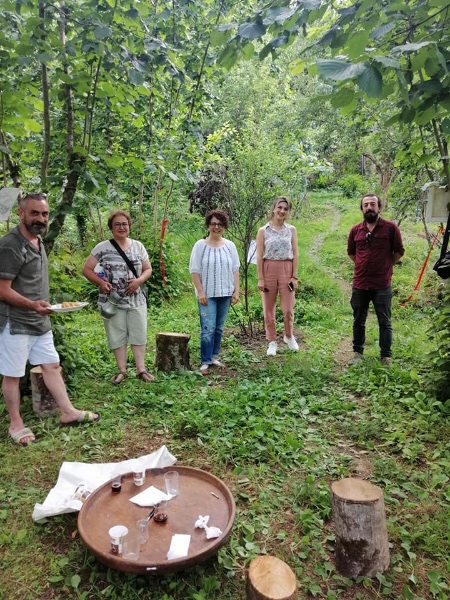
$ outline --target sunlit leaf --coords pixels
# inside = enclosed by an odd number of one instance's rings
[[[368,95],[372,97],[380,97],[382,92],[382,78],[381,74],[377,68],[367,63],[363,72],[359,76],[357,81],[360,88]]]
[[[410,43],[398,46],[392,47],[391,52],[395,54],[398,53],[404,53],[415,52],[419,50],[424,47],[431,45],[431,44],[434,45],[434,42],[429,41],[431,42]]]
[[[102,40],[107,38],[111,35],[112,31],[110,27],[102,26],[98,27],[94,29],[94,34],[97,39]]]
[[[238,34],[241,38],[250,40],[254,40],[259,38],[263,36],[266,32],[266,28],[262,21],[259,18],[253,22],[249,23],[244,23],[239,27]]]
[[[40,132],[42,128],[42,125],[38,122],[34,120],[30,119],[24,119],[23,122],[23,126],[29,131],[36,133]]]
[[[326,60],[318,59],[316,64],[319,74],[328,79],[339,81],[356,78],[364,71],[365,67],[363,63],[352,64],[345,61],[335,60]]]
[[[395,25],[395,21],[391,21],[380,26],[375,29],[370,33],[370,37],[374,39],[380,39],[385,35],[390,32]]]

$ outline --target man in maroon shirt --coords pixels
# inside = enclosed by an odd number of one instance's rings
[[[393,265],[399,261],[404,253],[404,249],[400,231],[397,225],[380,217],[381,207],[381,200],[377,195],[369,193],[363,196],[360,207],[362,211],[364,221],[352,227],[348,238],[347,249],[349,257],[355,264],[352,288],[351,304],[353,311],[353,338],[354,362],[363,358],[365,338],[365,326],[370,302],[372,301],[378,320],[381,363],[388,366],[392,363],[391,354],[392,339],[391,308],[392,293],[391,284]]]

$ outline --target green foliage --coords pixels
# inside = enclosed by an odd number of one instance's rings
[[[450,411],[450,291],[447,286],[443,286],[441,294],[436,301],[436,305],[432,320],[432,324],[429,333],[433,336],[434,342],[434,349],[428,354],[435,367],[432,377],[429,373],[427,379],[432,392],[436,393],[442,411],[449,415]]]
[[[360,198],[368,189],[372,189],[368,183],[367,179],[364,176],[355,174],[349,174],[340,178],[335,184],[341,189],[342,193],[345,198]]]

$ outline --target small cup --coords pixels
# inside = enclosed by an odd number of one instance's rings
[[[145,469],[142,464],[138,461],[135,461],[132,466],[133,476],[134,480],[134,484],[139,487],[143,485],[145,480]]]
[[[127,560],[138,560],[140,551],[140,544],[141,546],[139,532],[135,529],[129,531],[123,538],[122,543],[122,557]]]
[[[159,523],[163,523],[167,520],[168,516],[167,512],[168,502],[167,500],[163,500],[158,503],[157,507],[157,511],[153,518],[155,522]]]
[[[136,524],[141,545],[147,542],[149,538],[148,527],[148,525],[149,521],[145,518],[146,519],[142,519],[138,520]]]
[[[118,493],[121,491],[122,483],[122,474],[118,473],[114,473],[111,479],[111,489],[112,493]]]
[[[82,483],[76,487],[75,491],[73,495],[73,498],[78,500],[84,503],[86,499],[90,496],[92,492],[88,490],[86,484]]]
[[[164,474],[166,489],[167,494],[173,497],[178,495],[178,485],[179,475],[177,471],[169,471]]]
[[[109,529],[109,533],[111,544],[111,549],[112,553],[118,555],[122,554],[123,546],[123,540],[124,536],[128,534],[128,527],[121,525],[116,525]]]

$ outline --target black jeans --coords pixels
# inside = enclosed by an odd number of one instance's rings
[[[372,301],[378,320],[379,330],[379,342],[381,358],[386,357],[391,357],[392,334],[391,313],[392,289],[390,285],[389,287],[381,290],[363,290],[352,288],[351,304],[354,318],[353,323],[353,351],[360,353],[364,353],[365,333],[365,326],[370,302]]]

